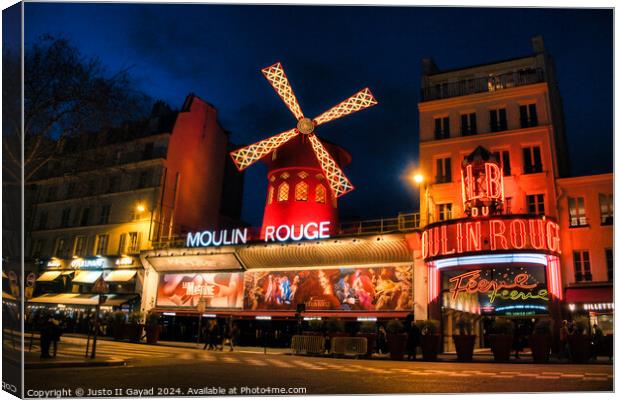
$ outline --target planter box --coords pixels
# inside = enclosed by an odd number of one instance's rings
[[[421,335],[420,340],[421,338],[421,343],[423,359],[425,361],[436,361],[440,346],[440,335],[436,334],[430,335]]]
[[[579,363],[583,363],[588,361],[591,357],[591,336],[589,335],[574,334],[569,336],[569,340],[570,352],[572,361]]]
[[[473,352],[475,345],[476,335],[452,335],[455,346],[457,354],[457,360],[460,362],[471,362],[473,359]]]
[[[539,335],[533,334],[530,338],[530,346],[531,348],[533,361],[536,363],[548,363],[551,351],[551,335]]]
[[[132,342],[137,342],[141,339],[144,326],[143,324],[126,324],[124,327],[124,338],[129,340]]]
[[[159,325],[153,325],[151,326],[147,326],[145,327],[146,335],[146,340],[147,344],[156,344],[159,339],[161,330],[163,328]]]
[[[387,343],[388,349],[390,353],[390,358],[393,360],[402,360],[405,352],[407,339],[407,334],[393,334],[387,333]]]
[[[513,335],[495,334],[490,335],[491,347],[494,357],[495,362],[507,362],[509,361],[512,348],[513,339]]]

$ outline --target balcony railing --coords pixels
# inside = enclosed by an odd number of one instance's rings
[[[382,234],[414,231],[420,228],[420,215],[418,211],[414,213],[404,213],[400,214],[396,217],[379,219],[342,222],[338,228],[338,232],[331,235],[332,237],[347,236],[365,234]],[[153,249],[179,248],[186,246],[186,235],[183,235],[152,242]],[[248,228],[251,237],[258,237],[260,233],[260,228]]]
[[[545,81],[544,72],[541,68],[522,70],[496,75],[492,75],[478,78],[464,79],[457,81],[449,81],[439,82],[427,87],[421,88],[421,101],[428,101],[455,97],[479,93],[492,92],[509,88],[538,83]]]

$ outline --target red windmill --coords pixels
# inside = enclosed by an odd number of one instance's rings
[[[353,186],[340,168],[351,161],[350,155],[343,149],[331,143],[322,143],[315,133],[315,127],[377,104],[369,88],[364,89],[312,119],[305,118],[280,62],[262,70],[264,75],[298,121],[296,127],[230,153],[233,160],[239,170],[244,169],[261,159],[268,164],[268,189],[266,205],[263,220],[263,234],[266,226],[293,225],[297,226],[311,222],[329,221],[332,227],[336,226],[337,219],[336,206],[336,199],[352,190]]]

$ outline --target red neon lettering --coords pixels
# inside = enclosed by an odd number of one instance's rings
[[[486,163],[485,168],[487,188],[487,197],[494,199],[498,199],[502,197],[501,193],[502,191],[502,184],[501,180],[502,178],[502,174],[501,170],[497,164],[490,163]]]
[[[468,222],[466,224],[466,245],[467,251],[471,251],[475,250],[477,251],[481,250],[481,223],[482,222],[478,221],[474,223]]]
[[[545,246],[545,240],[543,232],[543,220],[529,220],[529,233],[531,246],[535,249],[543,249]]]
[[[423,231],[421,241],[422,239],[422,258],[425,259],[428,257],[428,252],[429,254],[428,247],[428,231]]]
[[[458,253],[462,253],[463,251],[463,240],[462,223],[457,223],[457,251]]]
[[[510,229],[511,243],[514,248],[519,249],[523,249],[526,244],[526,237],[525,232],[526,228],[525,221],[518,219],[512,221],[510,225]]]
[[[448,251],[447,247],[448,241],[447,227],[448,226],[445,225],[441,226],[441,250],[443,255],[447,255],[455,253],[455,249],[453,247],[452,249]]]
[[[559,230],[559,225],[551,221],[547,221],[546,231],[547,235],[547,246],[550,251],[554,251],[560,253],[561,253],[560,245]]]
[[[489,220],[490,228],[490,242],[491,250],[497,250],[498,241],[502,249],[507,250],[508,246],[507,240],[505,236],[506,227],[504,221],[498,220]]]

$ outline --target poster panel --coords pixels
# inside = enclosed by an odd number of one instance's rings
[[[248,271],[245,275],[245,285],[244,308],[248,310],[297,310],[297,304],[305,304],[306,310],[345,311],[377,311],[412,310],[413,306],[413,269],[412,265],[363,268],[354,267],[323,269],[277,271]]]
[[[243,273],[239,272],[211,273],[197,272],[199,273],[168,273],[160,274],[160,279],[158,287],[156,306],[161,307],[179,307],[196,308],[201,298],[205,300],[206,309],[218,308],[241,309],[243,305]]]

